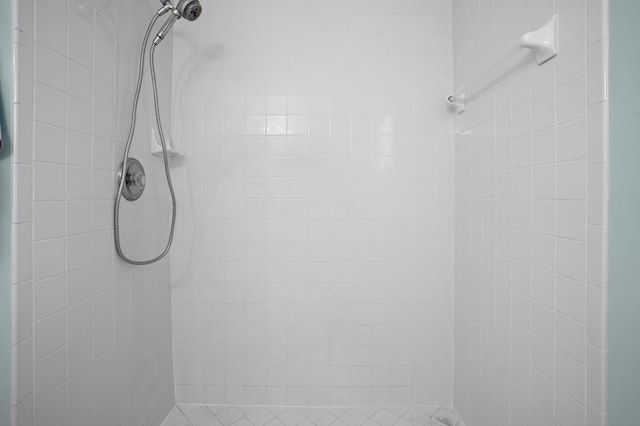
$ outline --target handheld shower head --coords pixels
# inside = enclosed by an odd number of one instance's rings
[[[189,21],[193,21],[197,19],[202,12],[202,6],[198,0],[179,0],[175,7],[172,6],[170,0],[161,0],[164,6],[157,14],[162,14],[166,11],[170,10],[172,11],[171,15],[163,25],[157,35],[153,42],[154,45],[158,45],[164,38],[178,19],[183,18]]]
[[[202,6],[198,0],[179,0],[177,4],[176,8],[181,17],[182,17],[189,21],[193,21],[197,19],[200,15],[202,11]]]

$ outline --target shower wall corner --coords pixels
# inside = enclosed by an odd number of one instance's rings
[[[87,2],[80,0],[54,3],[44,0],[13,0],[13,65],[13,121],[11,249],[12,335],[12,426],[63,424],[141,426],[159,425],[175,403],[172,367],[169,262],[146,268],[131,268],[119,262],[113,246],[112,198],[128,122],[137,55],[144,23],[159,8],[157,1],[129,2],[125,1]],[[145,163],[148,174],[147,200],[126,209],[127,248],[141,255],[156,250],[160,236],[152,230],[163,225],[165,195],[160,189],[162,163],[148,151],[153,120],[152,103],[147,93],[139,109],[140,124],[132,152]],[[169,43],[158,55],[161,100],[170,102],[171,52]],[[158,215],[139,220],[149,211]]]
[[[0,0],[0,8],[3,12],[0,18],[0,142],[0,424],[9,425],[11,417],[11,405],[12,339],[11,326],[12,322],[10,257],[11,225],[12,221],[11,210],[12,159],[11,155],[12,129],[12,98],[13,92],[12,63],[13,47],[12,14],[13,6],[11,0]]]

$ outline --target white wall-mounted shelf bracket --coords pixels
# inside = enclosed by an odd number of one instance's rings
[[[532,49],[535,53],[538,64],[542,64],[556,56],[559,50],[558,47],[558,39],[557,35],[558,31],[558,23],[557,14],[552,16],[549,22],[537,30],[524,34],[521,39],[520,44],[522,48]]]

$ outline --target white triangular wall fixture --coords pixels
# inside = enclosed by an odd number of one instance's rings
[[[520,45],[522,48],[526,48],[534,50],[538,64],[541,64],[556,56],[558,52],[558,42],[557,38],[558,28],[558,23],[557,14],[552,16],[549,22],[539,29],[525,34],[521,37]]]

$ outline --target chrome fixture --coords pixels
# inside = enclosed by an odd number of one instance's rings
[[[166,143],[161,121],[154,56],[157,45],[162,41],[173,25],[175,21],[182,17],[189,21],[194,21],[201,15],[202,8],[198,0],[180,0],[174,8],[170,0],[164,0],[160,9],[155,13],[148,26],[142,42],[137,83],[134,95],[129,131],[118,178],[118,188],[114,204],[114,237],[117,254],[124,262],[134,265],[147,265],[158,261],[168,254],[171,247],[175,228],[177,206],[175,194],[170,174],[170,169]],[[123,197],[132,202],[142,196],[146,183],[143,165],[134,158],[129,157],[137,120],[137,111],[143,78],[145,62],[145,54],[151,33],[158,19],[170,11],[171,15],[164,23],[153,42],[149,50],[150,71],[152,84],[157,129],[163,153],[165,175],[172,202],[172,216],[168,240],[164,249],[158,256],[147,260],[134,260],[127,257],[122,250],[120,239],[120,205]]]
[[[184,18],[189,21],[195,21],[200,15],[202,11],[202,6],[198,0],[180,0],[174,8],[169,0],[164,0],[163,3],[162,14],[166,13],[168,7],[172,11],[171,15],[164,23],[153,42],[154,45],[158,45],[164,38],[176,21],[181,18]]]
[[[190,21],[196,20],[200,15],[202,11],[202,6],[198,0],[180,0],[177,5],[176,8],[182,17]]]
[[[135,201],[141,196],[144,191],[146,183],[146,177],[144,169],[141,163],[135,158],[132,157],[128,159],[126,172],[124,172],[124,186],[122,196],[129,201]],[[118,179],[123,180],[123,169],[124,163],[122,163],[118,173]]]

